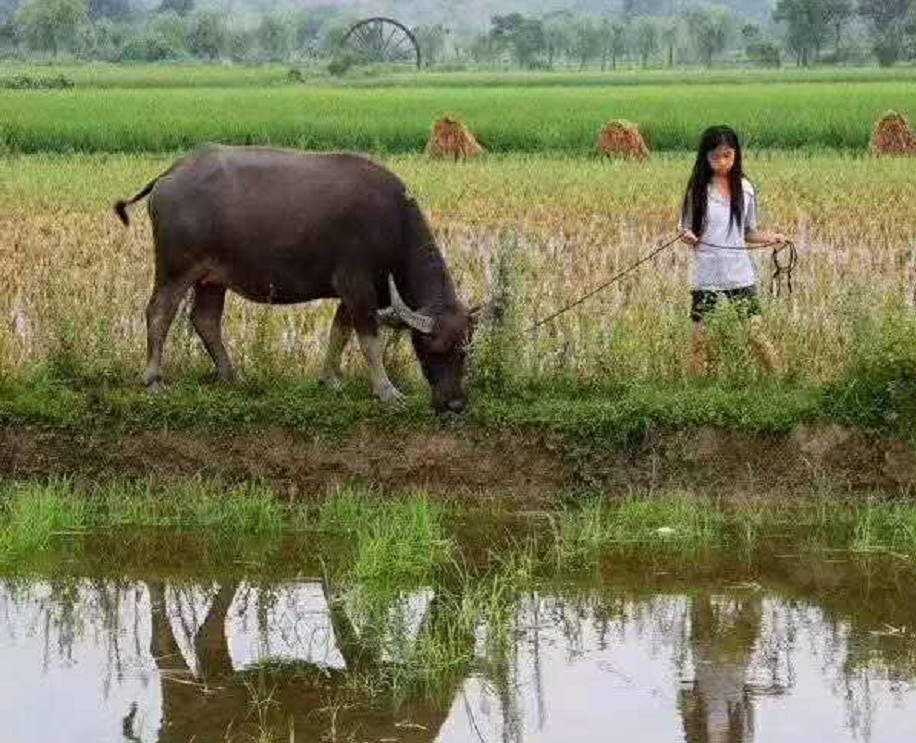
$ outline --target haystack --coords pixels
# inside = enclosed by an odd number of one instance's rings
[[[630,159],[642,160],[648,158],[649,151],[636,125],[622,120],[615,120],[608,123],[599,135],[597,143],[598,152],[605,155]]]
[[[443,117],[434,124],[431,136],[426,149],[427,155],[434,158],[451,157],[455,159],[474,157],[482,154],[486,151],[477,141],[474,136],[463,123],[449,117]]]
[[[885,155],[905,155],[916,156],[916,137],[910,129],[907,119],[901,114],[892,111],[885,114],[876,125],[872,138],[871,147],[874,152]]]

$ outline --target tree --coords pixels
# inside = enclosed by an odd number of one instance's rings
[[[547,66],[552,69],[556,59],[560,54],[564,53],[573,45],[570,40],[572,34],[572,30],[569,23],[553,22],[549,22],[544,24],[545,44],[545,52],[547,56]]]
[[[658,29],[656,24],[653,19],[647,18],[640,18],[634,25],[633,34],[634,46],[641,60],[643,68],[648,67],[648,61],[650,57],[658,51]]]
[[[269,13],[262,16],[257,31],[257,41],[259,47],[267,59],[271,61],[281,61],[289,58],[290,53],[293,43],[294,27],[288,18],[282,17],[276,14]]]
[[[244,28],[234,28],[229,33],[227,43],[227,49],[229,56],[234,62],[241,63],[249,61],[252,57],[252,52],[256,45],[256,29]]]
[[[188,48],[195,56],[208,59],[213,61],[219,58],[226,46],[228,39],[228,32],[224,18],[224,14],[218,11],[198,11],[192,18],[187,40]]]
[[[622,7],[622,12],[624,20],[631,20],[637,16],[646,15],[653,16],[658,15],[664,10],[665,0],[623,0]]]
[[[843,29],[852,19],[854,15],[854,8],[852,0],[828,0],[826,6],[826,22],[832,27],[834,35],[834,47],[836,51],[839,51]]]
[[[489,34],[479,34],[474,37],[469,46],[468,51],[472,60],[479,63],[484,62],[491,62],[494,58],[496,51],[496,47]]]
[[[669,68],[673,68],[675,63],[675,50],[677,46],[680,35],[680,21],[676,18],[671,18],[663,21],[660,34],[661,41],[667,54],[667,63]]]
[[[444,27],[440,24],[432,25],[421,25],[411,29],[418,42],[421,52],[421,57],[424,63],[428,65],[437,63],[442,60],[445,50],[447,33]]]
[[[187,38],[188,30],[186,21],[173,11],[160,13],[150,21],[150,32],[163,40],[175,52],[175,56],[180,56],[187,53]]]
[[[913,27],[910,23],[911,14],[916,13],[916,0],[859,0],[859,13],[870,25],[873,41],[873,49],[881,66],[890,66],[899,60],[903,55],[909,42],[913,40]]]
[[[726,49],[732,30],[732,18],[728,10],[720,6],[711,6],[707,8],[693,7],[686,13],[686,24],[699,56],[703,63],[710,67],[715,56]]]
[[[834,38],[834,43],[838,47],[843,26],[850,20],[853,11],[851,0],[778,0],[774,13],[774,19],[786,25],[786,44],[796,55],[799,64],[807,65],[812,56],[816,62],[820,57],[822,49],[828,37],[832,34]]]
[[[608,57],[610,57],[612,70],[617,70],[617,59],[626,53],[626,27],[622,24],[605,18],[601,25],[603,37],[602,64],[602,70],[606,70]]]
[[[88,0],[88,14],[90,19],[94,21],[104,18],[118,20],[127,18],[131,13],[131,6],[129,0]]]
[[[741,35],[746,55],[749,60],[764,66],[779,67],[781,63],[780,50],[778,46],[770,40],[765,39],[759,26],[755,24],[747,24],[741,28]]]
[[[602,32],[591,20],[586,19],[574,24],[572,38],[572,47],[579,64],[579,70],[584,69],[589,61],[596,58],[601,54],[602,46]]]
[[[174,12],[183,17],[191,14],[195,8],[195,0],[162,0],[156,12]]]
[[[513,13],[503,16],[497,15],[492,17],[491,24],[490,37],[498,49],[510,49],[518,64],[522,66],[532,66],[537,56],[546,49],[546,43],[543,22],[537,19],[528,18],[518,13]]]
[[[16,24],[30,49],[51,52],[56,55],[62,50],[73,48],[79,27],[86,23],[88,15],[86,0],[31,0],[20,8],[16,16]]]
[[[19,4],[18,0],[0,0],[0,26],[8,27],[12,30],[12,22],[16,14]]]

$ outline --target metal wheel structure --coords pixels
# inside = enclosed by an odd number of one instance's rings
[[[419,45],[415,36],[407,27],[394,19],[382,17],[372,17],[354,23],[345,33],[341,41],[341,49],[343,53],[360,63],[414,64],[417,69],[421,69],[421,55]]]

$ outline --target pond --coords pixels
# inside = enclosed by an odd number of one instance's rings
[[[591,570],[547,573],[516,581],[517,561],[501,572],[464,567],[459,581],[364,584],[313,545],[276,551],[270,560],[192,561],[187,545],[173,548],[159,535],[154,553],[121,562],[101,539],[72,559],[49,560],[41,567],[0,577],[0,715],[4,741],[81,742],[354,741],[558,743],[564,741],[687,741],[691,743],[779,743],[803,740],[892,742],[916,740],[916,645],[911,626],[914,597],[913,564],[902,556],[814,550],[787,540],[766,542],[752,554],[710,550],[679,554],[610,554]]]

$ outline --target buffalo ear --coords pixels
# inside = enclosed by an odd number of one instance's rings
[[[487,321],[499,322],[503,316],[502,308],[496,303],[489,299],[487,302],[473,306],[469,312],[471,322],[475,325]]]

